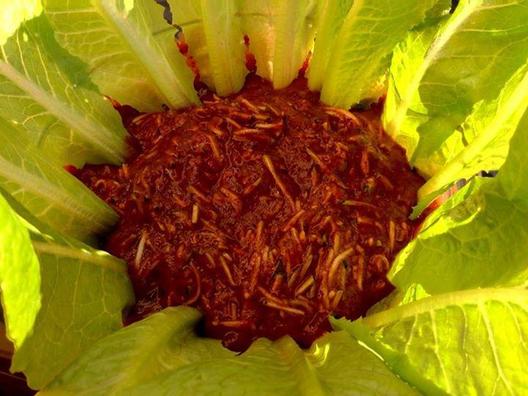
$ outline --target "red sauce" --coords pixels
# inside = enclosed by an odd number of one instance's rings
[[[245,35],[244,34],[245,55],[245,65],[248,71],[252,72],[256,72],[257,68],[257,64],[256,59],[253,53],[251,52],[250,47],[250,41],[249,36]]]
[[[176,45],[179,51],[186,59],[186,63],[189,68],[193,73],[195,77],[195,82],[200,81],[200,72],[197,61],[195,59],[189,52],[189,46],[186,41],[183,32],[179,32],[175,37],[176,41]]]
[[[206,335],[222,339],[225,346],[237,351],[244,350],[257,336],[275,339],[288,334],[305,347],[329,329],[329,314],[355,319],[392,290],[385,276],[394,257],[408,242],[416,225],[407,219],[423,180],[410,169],[403,150],[384,133],[379,123],[380,109],[352,113],[320,105],[318,94],[308,91],[305,79],[300,78],[284,90],[274,91],[269,83],[251,75],[240,94],[221,99],[209,93],[201,107],[138,116],[127,126],[138,147],[137,154],[121,167],[87,166],[76,175],[120,214],[120,222],[107,240],[107,250],[127,261],[137,300],[131,319],[136,320],[164,307],[184,304],[196,307],[204,314]]]

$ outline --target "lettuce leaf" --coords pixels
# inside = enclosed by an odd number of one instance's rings
[[[189,53],[197,64],[199,68],[200,80],[206,84],[211,89],[215,88],[211,67],[203,23],[201,7],[201,0],[184,0],[178,1],[166,0],[165,4],[170,13],[170,22],[176,26],[182,29],[183,38],[188,46]],[[167,42],[173,41],[177,32],[176,27],[162,34],[163,40]],[[239,63],[243,64],[243,58],[238,58]]]
[[[482,101],[476,104],[473,112],[465,121],[459,129],[460,135],[466,143],[463,149],[450,157],[446,156],[448,162],[421,187],[419,193],[421,197],[431,194],[460,179],[468,179],[482,170],[497,170],[502,166],[507,156],[510,140],[528,104],[528,64],[523,66],[508,81],[498,98],[492,101]]]
[[[182,29],[184,39],[189,48],[189,53],[198,65],[200,78],[209,88],[216,91],[218,95],[225,96],[237,92],[241,89],[245,81],[245,77],[248,72],[245,66],[245,51],[240,21],[237,17],[238,11],[236,0],[167,0],[172,18],[172,22]],[[174,41],[174,32],[171,31],[163,40],[167,41]]]
[[[510,142],[507,159],[504,163],[496,180],[496,189],[500,195],[511,201],[513,205],[516,205],[523,209],[528,210],[528,173],[524,170],[528,168],[528,158],[526,155],[526,148],[528,141],[528,107],[527,107],[518,125]]]
[[[2,294],[2,305],[8,338],[12,341],[15,347],[20,347],[32,332],[36,318],[41,306],[40,286],[41,282],[38,261],[37,257],[32,247],[30,237],[20,218],[13,211],[4,198],[0,194],[0,287]],[[23,283],[25,287],[19,287]]]
[[[334,326],[349,332],[381,355],[388,365],[404,379],[415,385],[426,394],[480,395],[503,394],[525,394],[528,390],[526,380],[528,373],[528,346],[526,342],[528,335],[528,291],[520,288],[506,289],[480,289],[443,294],[425,298],[413,303],[378,313],[352,323],[345,320],[334,321]]]
[[[13,207],[25,219],[24,225],[31,239],[31,245],[21,246],[20,256],[34,254],[38,256],[37,271],[41,280],[39,290],[41,306],[31,330],[21,343],[15,343],[16,349],[12,360],[11,371],[23,371],[31,388],[38,389],[44,387],[97,340],[116,331],[122,327],[122,310],[133,302],[133,295],[125,263],[104,252],[95,250],[76,240],[62,236],[36,219],[13,201]],[[7,314],[17,307],[11,299],[7,299],[2,284],[3,304]],[[24,293],[19,293],[20,298],[27,297],[28,315],[34,308],[37,300]],[[18,279],[26,273],[21,262],[13,269]],[[34,287],[36,274],[28,279],[28,294]],[[23,323],[18,322],[11,325],[16,325],[16,333],[24,330]]]
[[[257,63],[257,74],[271,81],[275,89],[285,88],[297,77],[299,71],[313,46],[313,42],[320,4],[313,0],[239,0],[243,32],[250,38],[250,50],[255,55]]]
[[[309,68],[307,73],[309,88],[315,91],[320,91],[326,76],[327,71],[334,45],[336,42],[336,38],[352,5],[355,0],[337,0],[333,1],[323,1],[319,15],[319,20],[317,26],[317,32],[312,59],[310,61]]]
[[[0,116],[13,124],[23,126],[21,132],[51,160],[61,165],[68,164],[81,165],[88,161],[118,163],[124,158],[126,146],[124,140],[126,133],[117,114],[109,102],[98,93],[86,78],[86,70],[78,60],[70,56],[58,46],[48,22],[43,15],[22,23],[16,33],[0,46]]]
[[[416,74],[408,71],[416,68],[418,63],[425,59],[440,27],[445,25],[449,17],[444,18],[438,25],[424,25],[414,31],[409,32],[403,41],[397,45],[394,50],[389,71],[388,88],[382,118],[384,128],[406,151],[408,159],[412,158],[420,138],[416,131],[427,115],[428,111],[424,105],[419,103],[414,104],[411,109],[408,99],[404,97],[406,88],[410,91],[409,95],[417,94],[410,88],[415,86]],[[461,138],[455,134],[455,150],[460,148]],[[420,169],[422,173],[434,173],[434,169],[428,172],[423,164]],[[444,151],[451,149],[451,145],[445,144]],[[405,111],[407,105],[409,109]],[[427,159],[431,162],[431,157]]]
[[[351,394],[374,395],[415,395],[415,391],[391,373],[379,358],[358,344],[346,332],[338,332],[325,335],[306,351],[301,350],[292,339],[286,337],[274,342],[264,339],[257,340],[245,353],[237,355],[223,348],[218,340],[198,338],[194,333],[194,328],[200,318],[198,311],[186,307],[168,308],[107,337],[96,344],[40,394],[45,395],[76,395],[82,393],[94,395],[142,395],[146,394],[165,395],[212,394],[224,393],[231,395],[249,394],[254,395],[332,395]]]
[[[238,92],[243,86],[247,72],[245,65],[245,55],[240,22],[235,16],[237,9],[235,0],[201,0],[201,7],[203,28],[206,41],[210,64],[210,73],[214,84],[214,88],[219,95],[224,96]]]
[[[459,128],[473,111],[478,112],[478,117],[499,119],[509,112],[515,108],[514,100],[521,100],[518,92],[500,104],[494,103],[505,85],[521,67],[525,67],[528,56],[528,27],[525,22],[528,15],[528,9],[524,0],[461,0],[454,13],[438,31],[434,26],[414,32],[396,49],[390,71],[390,81],[384,117],[384,127],[406,149],[411,162],[425,175],[432,176],[457,155],[476,137],[475,133]],[[479,128],[477,132],[487,134],[486,128]]]
[[[326,104],[347,109],[365,99],[376,99],[382,95],[384,89],[383,78],[386,72],[389,61],[388,57],[397,43],[404,38],[406,33],[413,27],[425,20],[429,11],[439,2],[434,0],[420,1],[394,1],[388,0],[373,2],[366,0],[356,0],[350,9],[338,33],[333,39],[334,43],[322,87],[321,100]],[[446,9],[450,8],[448,2],[442,1]]]
[[[167,25],[162,15],[162,9],[152,0],[72,0],[67,2],[60,0],[44,0],[45,11],[55,30],[58,41],[69,51],[80,58],[90,66],[90,76],[102,92],[123,104],[128,104],[141,111],[160,111],[163,104],[177,108],[200,103],[193,87],[194,78],[183,57],[176,55],[173,48],[157,40],[156,35],[166,30]]]
[[[421,170],[430,169],[434,172],[447,161],[451,161],[430,179],[422,191],[422,195],[432,196],[460,178],[469,178],[487,166],[500,168],[499,176],[492,180],[475,177],[426,219],[418,236],[401,251],[387,276],[398,288],[393,294],[373,308],[366,318],[353,323],[343,320],[335,323],[336,328],[345,329],[379,353],[392,370],[427,394],[524,394],[527,390],[526,384],[528,351],[524,341],[528,332],[527,298],[528,268],[526,259],[528,251],[528,176],[522,170],[528,164],[525,153],[528,136],[528,119],[526,91],[526,65],[523,61],[518,69],[512,69],[494,95],[480,99],[468,108],[471,113],[453,135],[442,142],[438,151],[425,153],[423,162],[415,162]],[[456,15],[440,28],[428,28],[412,33],[395,54],[390,72],[400,78],[391,82],[385,117],[394,115],[393,109],[407,105],[401,87],[406,87],[416,96],[425,91],[408,84],[418,77],[410,60],[431,57],[438,39],[461,14]],[[404,134],[431,115],[435,106],[427,107],[422,102],[399,119],[408,129],[396,129],[398,140],[412,150],[413,134]],[[519,2],[484,7],[479,12],[490,12],[495,17]],[[478,34],[478,18],[469,17],[464,37]],[[486,31],[488,39],[502,39],[501,30],[493,26]],[[466,58],[474,59],[469,65],[480,64],[481,53],[471,53],[465,48]],[[480,68],[471,75],[478,84],[496,84],[483,80]],[[442,66],[447,70],[458,70],[455,62],[446,59]],[[443,82],[449,83],[451,75],[437,79],[439,91],[445,89]],[[468,41],[463,45],[482,45],[482,52],[486,52],[483,38],[475,43]],[[421,134],[422,143],[435,141],[430,135]],[[449,118],[454,115],[444,108],[439,117]],[[514,22],[504,35],[513,34],[517,29]],[[506,50],[509,46],[491,45],[491,49]],[[450,43],[442,51],[454,51],[454,43]],[[431,124],[426,131],[432,134],[436,127]],[[457,91],[456,95],[465,95],[467,91]],[[513,40],[512,46],[520,44]]]
[[[507,286],[521,285],[528,282],[528,268],[526,259],[528,252],[528,179],[522,168],[527,165],[525,153],[528,140],[528,113],[525,106],[525,112],[512,137],[507,159],[498,175],[494,180],[475,179],[459,191],[431,215],[422,227],[422,232],[400,252],[388,275],[390,280],[400,289],[405,290],[414,283],[420,283],[427,292],[431,294],[478,287]]]
[[[474,181],[432,214],[420,234],[403,249],[395,261],[388,275],[391,282],[403,290],[415,283],[421,284],[428,293],[435,293],[479,287],[518,285],[528,282],[528,270],[525,257],[528,253],[528,231],[526,227],[528,220],[527,207],[519,202],[513,202],[500,195],[492,188],[492,182],[485,183]]]
[[[93,237],[105,231],[117,221],[117,214],[91,191],[74,177],[61,168],[52,163],[37,149],[26,140],[20,130],[0,119],[0,187],[12,194],[13,198],[28,210],[37,218],[68,235],[89,241]]]

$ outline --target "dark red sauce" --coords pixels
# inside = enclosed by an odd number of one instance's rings
[[[250,49],[250,41],[249,36],[245,35],[244,34],[245,55],[245,65],[249,72],[256,72],[257,66],[256,58]]]
[[[137,145],[137,153],[123,166],[87,166],[76,175],[120,214],[120,222],[107,240],[106,247],[113,254],[126,260],[137,298],[130,320],[136,320],[164,307],[184,304],[196,307],[204,313],[206,335],[221,339],[227,348],[242,351],[257,337],[276,339],[288,333],[302,346],[309,346],[312,341],[330,329],[329,314],[355,319],[392,290],[385,276],[394,256],[411,238],[415,225],[407,219],[423,180],[410,169],[403,150],[384,133],[379,122],[380,108],[353,113],[320,105],[318,94],[308,91],[305,79],[300,78],[284,90],[274,91],[270,84],[250,75],[244,89],[238,94],[223,100],[209,93],[201,107],[136,116],[127,127]]]

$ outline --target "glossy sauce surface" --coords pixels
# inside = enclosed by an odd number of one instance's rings
[[[120,222],[107,240],[106,247],[111,253],[126,260],[137,298],[130,320],[136,320],[164,307],[184,304],[196,307],[204,314],[206,335],[221,339],[228,348],[239,351],[246,349],[253,340],[262,336],[275,339],[288,334],[304,347],[330,329],[328,314],[355,319],[392,290],[385,276],[395,255],[412,237],[415,226],[407,219],[423,180],[410,169],[403,150],[384,133],[379,123],[380,107],[353,113],[320,105],[318,94],[308,91],[305,80],[300,78],[284,90],[274,91],[269,83],[250,75],[243,90],[237,95],[221,99],[211,94],[205,95],[203,107],[136,116],[126,125],[138,150],[124,166],[91,165],[75,172],[77,176],[120,214]]]

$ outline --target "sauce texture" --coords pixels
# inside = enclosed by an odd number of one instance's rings
[[[122,166],[87,165],[75,175],[119,213],[120,222],[106,240],[106,249],[127,261],[137,300],[129,319],[136,320],[167,306],[191,305],[203,312],[206,335],[221,339],[226,347],[238,351],[246,349],[257,337],[277,338],[289,334],[303,347],[309,346],[317,337],[330,330],[329,315],[357,318],[392,290],[385,276],[394,257],[411,239],[416,225],[407,219],[423,179],[410,169],[403,150],[384,133],[379,122],[380,106],[361,112],[350,112],[321,105],[319,95],[308,90],[304,79],[300,78],[284,90],[274,91],[270,84],[250,75],[242,92],[227,98],[219,98],[210,93],[203,97],[203,106],[135,116],[125,123],[136,147],[136,153]]]

